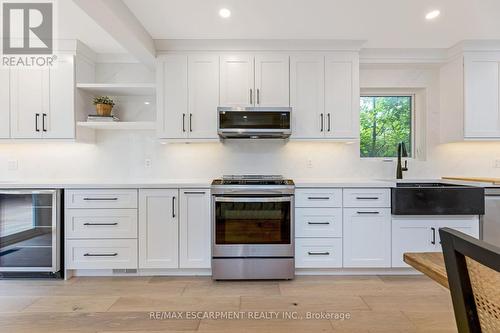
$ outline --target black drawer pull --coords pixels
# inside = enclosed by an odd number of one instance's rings
[[[102,254],[97,253],[93,254],[91,253],[87,253],[83,255],[86,257],[114,257],[118,255],[118,253]]]
[[[119,224],[116,222],[112,223],[84,223],[85,226],[114,226]]]
[[[374,211],[357,211],[357,214],[364,215],[375,215],[380,214],[380,212]]]
[[[330,252],[308,252],[308,255],[312,256],[319,255],[330,255]]]
[[[83,200],[88,201],[116,201],[119,199],[115,197],[113,198],[97,198],[85,197],[87,198],[83,198]]]
[[[329,222],[308,222],[309,225],[328,225],[331,223]]]
[[[189,195],[202,194],[206,194],[206,192],[204,191],[186,191],[182,193]]]
[[[308,200],[328,200],[331,198],[329,197],[308,197]]]
[[[378,197],[356,197],[357,200],[377,200],[380,198]]]

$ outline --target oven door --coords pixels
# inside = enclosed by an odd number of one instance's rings
[[[214,195],[213,200],[213,257],[294,257],[294,243],[293,218],[294,204],[293,196],[274,196],[260,197],[228,196],[222,197]]]

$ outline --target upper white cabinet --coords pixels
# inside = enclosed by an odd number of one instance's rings
[[[324,132],[326,137],[340,139],[355,139],[359,137],[359,107],[360,99],[359,76],[359,58],[357,54],[338,54],[325,56],[325,103]]]
[[[179,212],[178,189],[147,189],[139,191],[139,268],[178,268],[178,246],[179,242],[178,231]]]
[[[289,85],[289,55],[260,55],[255,57],[255,106],[278,107],[288,106],[290,104],[289,95],[290,86]]]
[[[464,100],[465,118],[465,124],[464,129],[466,138],[495,138],[500,139],[500,54],[493,55],[488,53],[487,55],[475,55],[465,56],[464,61],[464,90],[465,96]]]
[[[160,58],[157,68],[158,74],[157,82],[158,88],[158,133],[160,138],[169,139],[212,139],[217,138],[217,115],[216,111],[219,99],[219,57],[215,55],[207,55],[198,54],[194,55],[167,55]]]
[[[291,57],[290,76],[291,105],[293,109],[293,127],[292,139],[354,139],[359,138],[359,57],[357,53],[340,53],[338,54],[318,55],[297,55]]]
[[[61,56],[54,68],[33,69],[11,69],[10,84],[11,138],[18,139],[46,138],[51,139],[71,139],[75,137],[74,91],[75,87],[73,58]]]
[[[190,189],[188,190],[181,190],[180,203],[180,228],[179,232],[180,238],[180,257],[179,264],[180,268],[211,268],[211,231],[210,208],[210,195],[207,189]]]
[[[453,142],[467,140],[500,140],[500,52],[466,52],[465,54],[457,57],[440,68],[440,86],[441,142]]]
[[[225,55],[220,57],[220,106],[239,106],[244,107],[249,106],[253,106],[255,102],[254,85],[254,57],[250,55]]]
[[[9,138],[10,136],[10,74],[9,69],[4,68],[0,68],[0,139]]]
[[[263,107],[276,107],[289,105],[289,59],[288,55],[279,55],[267,54],[265,55],[222,55],[220,61],[220,105],[231,107],[246,107],[250,106]]]
[[[324,116],[324,109],[325,97],[324,82],[325,78],[324,65],[325,60],[323,55],[299,55],[290,57],[290,104],[292,108],[292,138],[310,138],[321,137],[322,132],[321,129],[323,125],[322,120]]]

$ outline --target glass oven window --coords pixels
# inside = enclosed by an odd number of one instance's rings
[[[237,244],[291,244],[291,204],[288,200],[284,202],[216,202],[216,244],[222,245]]]

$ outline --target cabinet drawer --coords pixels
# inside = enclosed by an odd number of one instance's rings
[[[342,267],[342,238],[296,238],[295,252],[296,268],[335,268]]]
[[[66,240],[65,251],[65,256],[66,268],[71,269],[137,269],[137,240],[113,240],[107,239],[105,240]]]
[[[94,238],[98,239],[103,238],[137,238],[137,209],[67,209],[65,217],[65,232],[66,238]]]
[[[344,189],[343,194],[343,201],[344,207],[378,207],[391,208],[390,189],[383,188],[377,189],[373,188],[371,189],[362,188],[358,189]]]
[[[65,202],[66,208],[137,208],[137,190],[121,189],[112,190],[86,189],[84,190],[69,190],[65,192]]]
[[[296,237],[342,237],[342,208],[298,208],[295,210],[296,214],[295,219],[296,233]]]
[[[342,189],[298,189],[295,193],[295,203],[296,207],[318,207],[316,208],[327,207],[334,208],[338,207],[342,207]]]

